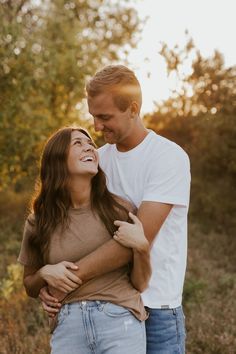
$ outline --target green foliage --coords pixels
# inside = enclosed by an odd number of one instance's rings
[[[193,277],[191,277],[191,279],[186,280],[184,288],[183,297],[183,302],[187,304],[187,303],[194,302],[199,302],[204,301],[203,295],[206,284],[201,281],[198,279],[193,279]]]
[[[0,143],[1,155],[0,159],[1,177],[0,185],[4,188],[10,185],[14,186],[16,190],[25,189],[30,180],[33,180],[37,172],[36,164],[42,145],[50,133],[63,125],[75,122],[79,123],[81,115],[77,105],[84,97],[84,89],[85,81],[98,69],[112,61],[117,61],[122,53],[127,51],[130,47],[135,45],[137,33],[139,29],[139,22],[136,11],[127,5],[129,3],[109,0],[96,0],[92,1],[78,0],[71,1],[61,0],[36,2],[32,0],[5,0],[0,3],[0,16],[1,20],[0,31],[0,101],[1,105],[0,122]]]
[[[191,38],[181,50],[177,45],[174,49],[170,49],[163,43],[161,53],[165,59],[168,73],[175,76],[178,80],[178,86],[169,99],[156,107],[156,112],[145,116],[146,125],[158,133],[174,141],[184,148],[190,156],[192,176],[191,203],[190,211],[205,229],[221,229],[232,234],[236,226],[236,190],[234,186],[236,177],[236,127],[235,123],[236,103],[236,67],[225,68],[222,54],[216,51],[212,58],[203,58],[195,46]],[[188,75],[184,74],[183,67],[188,62],[190,72]]]
[[[7,268],[7,277],[0,281],[0,295],[7,299],[10,297],[13,292],[15,292],[22,287],[22,275],[23,277],[22,271],[22,267],[18,264],[10,264]]]
[[[219,51],[215,51],[214,55],[208,58],[204,58],[194,44],[193,40],[190,38],[182,49],[177,45],[172,49],[168,48],[166,44],[163,44],[160,53],[165,60],[167,73],[176,79],[176,87],[173,91],[171,97],[163,103],[156,106],[157,112],[163,116],[168,115],[168,117],[195,116],[201,114],[210,113],[214,114],[218,112],[225,114],[232,114],[236,112],[236,67],[225,68],[223,55]],[[189,73],[186,73],[186,68]]]
[[[212,115],[200,115],[196,117],[162,117],[154,113],[149,119],[148,126],[152,128],[162,135],[176,142],[184,148],[190,156],[192,177],[191,200],[191,213],[207,228],[223,229],[228,232],[232,232],[236,225],[235,214],[236,216],[236,192],[235,188],[236,170],[236,134],[235,115],[229,115],[220,114]]]

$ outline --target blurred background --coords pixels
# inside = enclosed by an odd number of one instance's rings
[[[101,136],[94,134],[92,123],[87,111],[84,89],[85,83],[96,71],[108,64],[124,64],[135,70],[143,88],[143,106],[142,115],[146,126],[181,145],[190,156],[192,175],[191,204],[189,215],[189,245],[188,266],[184,291],[184,303],[187,331],[187,353],[232,354],[236,352],[236,255],[235,229],[236,225],[236,54],[235,42],[236,24],[235,18],[236,6],[235,0],[162,0],[67,0],[0,0],[0,216],[0,354],[49,353],[47,320],[38,302],[27,297],[22,286],[22,268],[16,261],[21,241],[23,227],[38,170],[38,162],[43,145],[50,134],[61,126],[76,123],[88,128],[99,146],[103,144]]]

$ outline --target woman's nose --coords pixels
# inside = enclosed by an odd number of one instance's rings
[[[87,151],[94,151],[94,147],[91,145],[86,143],[83,147],[84,150]]]

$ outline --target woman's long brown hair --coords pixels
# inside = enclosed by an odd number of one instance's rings
[[[28,219],[34,230],[30,239],[30,244],[39,254],[39,259],[45,264],[48,254],[50,239],[52,233],[59,224],[63,228],[67,227],[68,220],[68,211],[71,204],[70,194],[68,188],[69,174],[67,165],[67,161],[71,138],[71,131],[78,130],[92,140],[87,131],[78,127],[66,127],[59,130],[50,137],[45,146],[41,157],[40,174],[38,181],[36,182],[37,188],[36,196],[32,199],[32,211],[35,217]],[[128,211],[123,205],[118,202],[116,197],[108,191],[106,184],[106,178],[104,172],[98,166],[98,173],[92,178],[91,199],[91,209],[97,213],[111,235],[113,234],[116,229],[114,225],[114,220],[119,219],[124,220],[128,220]]]

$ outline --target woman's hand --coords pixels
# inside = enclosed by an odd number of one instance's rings
[[[114,234],[113,238],[118,242],[124,246],[127,247],[131,248],[134,250],[142,252],[143,251],[149,250],[149,243],[144,234],[144,232],[142,224],[138,218],[133,214],[129,211],[129,217],[133,220],[133,224],[123,221],[115,221],[114,224],[119,227],[117,231]]]
[[[47,283],[50,287],[60,291],[61,292],[66,294],[74,290],[79,287],[82,283],[81,279],[79,278],[72,272],[68,269],[74,270],[78,270],[78,266],[71,262],[65,261],[52,265],[49,264],[42,267],[39,271],[40,275],[44,281],[48,282]],[[55,290],[54,293],[55,295]]]

